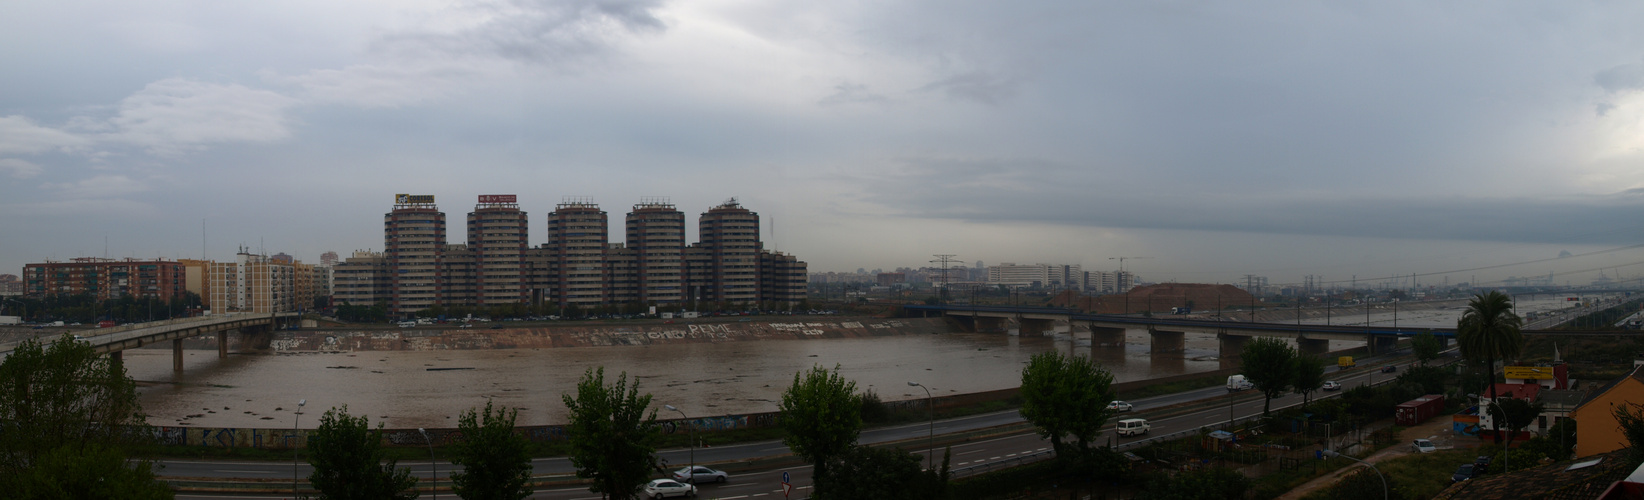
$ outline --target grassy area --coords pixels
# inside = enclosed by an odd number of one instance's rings
[[[1255,478],[1251,493],[1251,498],[1262,500],[1276,498],[1305,483],[1321,476],[1332,473],[1342,468],[1357,463],[1350,460],[1337,457],[1313,463],[1313,467],[1304,467],[1270,474]]]

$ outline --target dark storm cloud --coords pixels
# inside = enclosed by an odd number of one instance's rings
[[[1090,227],[1388,238],[1392,239],[1613,245],[1638,242],[1637,232],[1644,227],[1636,217],[1644,207],[1644,189],[1632,189],[1609,195],[1578,198],[1558,198],[1368,195],[1312,192],[1282,192],[1232,189],[1217,191],[1181,191],[1168,178],[1146,183],[1103,181],[1103,171],[1032,159],[903,158],[886,171],[890,182],[868,183],[862,199],[888,207],[907,217],[949,219],[987,223],[1057,224]]]

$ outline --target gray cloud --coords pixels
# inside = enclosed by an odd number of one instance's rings
[[[922,92],[940,92],[953,99],[971,101],[983,104],[996,105],[1016,95],[1019,83],[1014,79],[986,71],[973,71],[965,73],[949,76],[929,83],[916,89]]]
[[[458,7],[461,13],[476,19],[471,25],[456,30],[407,32],[384,37],[378,44],[379,48],[406,58],[420,58],[431,52],[465,57],[486,56],[537,64],[572,62],[608,53],[621,37],[636,34],[658,33],[667,27],[654,13],[662,4],[661,0],[498,0],[469,2]]]
[[[1594,82],[1608,92],[1613,93],[1644,89],[1644,64],[1635,63],[1615,66],[1599,72],[1594,75]]]

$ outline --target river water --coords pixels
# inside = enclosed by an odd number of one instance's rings
[[[316,427],[322,410],[347,405],[352,414],[365,415],[392,428],[454,427],[462,410],[483,406],[488,399],[520,410],[517,425],[565,424],[567,414],[560,395],[571,392],[586,369],[604,366],[608,383],[624,371],[653,397],[653,406],[674,405],[692,417],[773,411],[796,372],[813,366],[838,367],[846,378],[888,401],[923,398],[924,391],[906,382],[921,382],[938,396],[1018,387],[1021,369],[1034,354],[1055,350],[1092,357],[1123,382],[1221,369],[1214,335],[1187,334],[1184,353],[1151,355],[1145,330],[1128,330],[1124,346],[1088,346],[1063,334],[1018,336],[995,333],[914,334],[883,337],[752,341],[629,346],[322,353],[235,354],[220,360],[214,350],[185,350],[185,371],[174,374],[170,349],[125,350],[124,359],[129,373],[143,384],[139,397],[152,425],[263,428]],[[1460,307],[1399,312],[1399,326],[1451,327],[1460,313]],[[1331,324],[1364,324],[1363,307],[1332,315]],[[1563,305],[1558,297],[1520,303],[1520,311],[1544,310]],[[1370,321],[1377,326],[1391,326],[1392,310],[1371,308]],[[1362,342],[1331,341],[1331,350],[1363,346]],[[294,423],[293,408],[306,398],[305,417]],[[1304,318],[1304,323],[1323,323],[1323,318]]]

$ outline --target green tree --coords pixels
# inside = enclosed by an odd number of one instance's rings
[[[148,443],[153,434],[145,423],[136,394],[134,381],[127,375],[122,365],[96,353],[92,347],[65,335],[47,346],[32,338],[18,345],[0,364],[0,456],[0,491],[15,498],[173,498],[168,486],[155,480],[151,461],[127,457],[132,447]]]
[[[1505,428],[1508,432],[1506,439],[1506,447],[1510,448],[1516,435],[1530,425],[1544,411],[1544,405],[1538,403],[1532,404],[1525,400],[1516,398],[1508,398],[1504,400],[1497,400],[1489,406],[1489,411],[1497,429]]]
[[[1292,382],[1292,390],[1296,393],[1304,396],[1304,408],[1310,403],[1310,395],[1322,388],[1325,381],[1324,361],[1320,358],[1309,355],[1298,355],[1294,363],[1295,369]]]
[[[1060,352],[1052,351],[1033,356],[1023,371],[1020,393],[1023,401],[1020,411],[1024,418],[1035,425],[1040,435],[1050,440],[1058,458],[1082,456],[1100,433],[1101,428],[1114,414],[1106,405],[1113,400],[1112,375],[1087,358],[1076,356],[1064,356]],[[1070,449],[1064,439],[1070,433],[1077,444]]]
[[[862,427],[860,396],[855,393],[855,383],[839,376],[837,365],[832,372],[819,366],[813,366],[809,371],[796,372],[793,383],[783,394],[779,407],[780,416],[779,425],[786,432],[782,442],[798,456],[812,464],[814,477],[824,477],[833,459],[848,451],[854,444]],[[819,488],[816,494],[822,494],[823,490]]]
[[[656,468],[655,445],[660,435],[654,408],[647,414],[652,398],[651,394],[640,395],[638,380],[629,387],[625,372],[621,373],[614,384],[607,386],[601,368],[588,369],[578,384],[576,397],[566,394],[561,396],[570,413],[570,424],[567,428],[571,447],[570,458],[580,478],[591,479],[590,491],[620,500],[634,498]]]
[[[1282,339],[1270,337],[1259,337],[1246,343],[1241,352],[1241,371],[1257,390],[1264,394],[1264,416],[1270,412],[1271,400],[1284,394],[1293,386],[1296,370],[1297,351],[1288,342]]]
[[[815,498],[822,500],[834,499],[849,500],[901,500],[945,498],[945,485],[947,473],[947,460],[940,471],[922,471],[922,457],[898,448],[874,448],[866,446],[852,446],[833,458],[824,476],[818,476],[814,483],[819,487]]]
[[[1415,336],[1412,340],[1412,347],[1415,354],[1424,366],[1431,360],[1437,359],[1442,349],[1440,341],[1430,332],[1423,332]]]
[[[1422,394],[1443,394],[1446,382],[1451,377],[1444,368],[1433,366],[1413,366],[1396,377],[1397,385],[1408,385],[1420,388]]]
[[[320,499],[350,500],[385,499],[405,500],[418,498],[419,494],[415,489],[417,479],[411,476],[409,469],[397,468],[397,460],[387,457],[382,447],[382,423],[375,430],[369,427],[367,416],[351,416],[345,405],[339,409],[334,407],[323,414],[320,425],[308,438],[308,461],[314,467],[308,481],[320,491]]]
[[[488,401],[481,414],[471,408],[463,413],[459,421],[460,438],[452,448],[451,461],[464,469],[452,474],[453,490],[463,499],[506,500],[519,500],[531,495],[530,478],[533,471],[528,441],[514,430],[518,409],[501,408],[493,410],[492,402]]]
[[[1634,464],[1644,463],[1644,403],[1637,403],[1629,402],[1612,406],[1612,414],[1617,421],[1618,428],[1621,430],[1629,445],[1628,459]]]
[[[1520,329],[1523,320],[1514,313],[1510,297],[1498,291],[1473,296],[1458,323],[1457,331],[1458,345],[1463,356],[1472,360],[1483,360],[1489,374],[1488,381],[1492,401],[1497,399],[1495,379],[1495,359],[1506,359],[1516,356],[1521,352],[1524,342]],[[1495,442],[1500,445],[1502,437],[1498,432],[1495,437]]]

